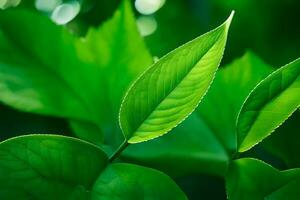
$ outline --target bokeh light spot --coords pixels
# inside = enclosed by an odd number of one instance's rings
[[[5,9],[11,7],[15,7],[20,4],[21,0],[0,0],[0,7],[1,9]]]
[[[80,4],[77,2],[73,2],[69,3],[65,3],[58,6],[55,9],[52,13],[51,18],[56,24],[61,25],[67,24],[69,22],[77,16],[80,10]]]
[[[137,20],[137,25],[141,35],[143,36],[147,36],[152,34],[156,31],[157,27],[157,23],[154,17],[150,16],[139,16]]]
[[[139,13],[146,15],[149,15],[154,13],[158,10],[164,5],[165,1],[166,0],[136,0],[135,3],[135,7]]]
[[[35,2],[35,6],[37,10],[44,12],[52,12],[55,8],[61,4],[62,4],[62,0],[36,0]]]

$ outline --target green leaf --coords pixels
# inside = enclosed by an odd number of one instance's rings
[[[132,81],[148,66],[152,64],[152,58],[148,52],[137,30],[134,15],[131,9],[129,1],[125,0],[111,19],[98,28],[91,28],[85,38],[75,38],[65,29],[54,24],[46,17],[32,11],[24,10],[18,8],[1,12],[0,19],[0,100],[6,104],[23,111],[66,118],[70,120],[70,124],[77,136],[101,146],[105,145],[114,148],[122,142],[123,138],[118,122],[118,113],[122,98]],[[106,148],[109,153],[113,150]],[[36,22],[33,28],[32,21]],[[22,30],[22,34],[18,33]]]
[[[237,129],[238,148],[241,153],[248,150],[255,145],[268,136],[287,119],[293,112],[297,110],[300,104],[300,59],[293,62],[282,67],[273,73],[257,85],[253,91],[250,94],[243,105],[238,118]]]
[[[227,37],[227,33],[233,16],[233,12],[226,22],[214,30],[195,39],[169,53],[149,68],[131,87],[123,100],[120,111],[120,122],[121,128],[125,136],[129,143],[137,143],[149,140],[160,136],[167,133],[185,119],[196,107],[208,89],[213,79],[222,57]]]
[[[229,154],[235,153],[237,148],[236,139],[236,122],[239,111],[245,99],[255,85],[265,78],[268,74],[272,72],[272,68],[261,60],[261,59],[251,52],[246,52],[241,58],[237,59],[217,72],[216,77],[210,89],[197,109],[195,113],[199,114],[207,125],[213,132],[222,145]],[[218,116],[218,120],[216,120],[216,116]]]
[[[95,200],[102,199],[106,200],[117,199],[123,199],[127,200],[136,199],[186,199],[185,195],[174,182],[167,176],[155,170],[133,165],[120,163],[108,165],[108,158],[102,150],[92,144],[76,139],[54,135],[30,135],[26,136],[18,137],[0,143],[0,199],[40,199],[47,200],[80,199],[84,200],[88,199]]]
[[[299,158],[300,150],[300,140],[299,131],[300,113],[299,111],[295,111],[292,116],[288,119],[277,129],[275,131],[272,135],[265,140],[264,140],[262,144],[264,148],[265,148],[274,155],[283,160],[286,165],[290,168],[293,168],[300,167],[300,156]]]
[[[117,147],[124,139],[118,124],[118,113],[122,98],[129,86],[146,68],[151,65],[153,61],[152,57],[147,50],[143,41],[137,30],[136,23],[133,12],[130,5],[130,1],[124,0],[111,19],[106,22],[99,28],[91,28],[84,39],[77,41],[76,45],[80,59],[91,64],[96,64],[100,71],[95,78],[98,82],[93,85],[94,89],[89,98],[91,102],[97,109],[96,111],[100,114],[99,123],[105,132],[106,136],[105,140],[108,145]],[[86,138],[91,137],[91,141],[93,141],[93,135],[88,131],[84,131],[81,135],[78,131],[80,137]],[[72,122],[72,126],[78,126],[78,122]]]
[[[88,143],[75,139],[61,136],[47,135],[31,135],[13,138],[0,143],[0,198],[3,199],[74,199],[87,199],[89,190],[91,189],[98,176],[105,168],[108,163],[108,159],[104,152],[98,148]]]
[[[168,134],[163,137],[160,137],[153,140],[128,146],[121,156],[122,160],[137,163],[156,168],[172,176],[179,176],[188,174],[206,173],[220,176],[224,175],[226,170],[229,159],[228,155],[219,142],[215,137],[213,132],[208,128],[201,118],[194,113],[193,113],[181,124],[174,129]]]
[[[187,198],[183,192],[179,188],[169,177],[162,173],[156,170],[135,165],[122,163],[118,163],[109,165],[106,169],[100,176],[96,182],[93,190],[96,191],[92,193],[92,199],[102,199],[106,200],[119,199],[125,200],[140,199],[162,199],[187,200]]]
[[[299,187],[300,183],[300,179],[299,177],[292,181],[291,181],[287,184],[278,190],[272,193],[265,198],[265,200],[284,200],[288,198],[290,200],[299,200],[300,196],[300,192]]]
[[[238,112],[244,100],[254,86],[271,72],[272,68],[260,60],[257,56],[250,52],[243,56],[230,64],[218,70],[214,81],[210,89],[199,106],[196,111],[177,127],[172,130],[170,134],[147,142],[129,146],[122,155],[122,158],[127,161],[139,163],[156,168],[169,174],[175,176],[201,172],[220,176],[225,174],[227,165],[232,153],[236,151],[236,134],[235,129]],[[222,101],[219,100],[221,95]],[[215,119],[218,115],[218,120]]]
[[[228,199],[231,200],[252,200],[254,199],[259,200],[263,200],[267,196],[283,187],[297,177],[300,177],[300,169],[293,169],[284,171],[280,171],[268,165],[261,161],[255,159],[247,158],[243,158],[232,162],[228,170],[228,173],[226,179],[226,184]]]
[[[2,102],[20,110],[42,114],[86,120],[89,119],[85,101],[79,91],[74,86],[74,72],[82,71],[80,63],[76,63],[76,52],[69,46],[73,39],[70,35],[66,34],[61,27],[55,26],[48,18],[26,10],[18,9],[11,9],[0,12],[0,75],[1,79],[0,84],[0,98]],[[35,21],[34,28],[30,22]],[[21,29],[23,34],[18,34]],[[88,68],[85,64],[81,66]],[[85,74],[81,73],[82,77]],[[70,70],[71,66],[73,70]]]

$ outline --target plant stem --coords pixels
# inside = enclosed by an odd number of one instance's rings
[[[232,158],[232,160],[239,159],[241,154],[241,152],[240,154],[237,150],[232,156],[231,160]]]
[[[128,147],[129,143],[126,141],[123,142],[125,143],[122,143],[119,147],[110,158],[109,161],[110,159],[110,163],[111,162],[115,161],[115,158],[116,160],[127,147]]]

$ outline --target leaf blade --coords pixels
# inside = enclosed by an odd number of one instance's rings
[[[105,170],[99,177],[95,183],[92,194],[92,199],[103,199],[107,200],[114,199],[123,199],[127,200],[134,199],[167,199],[184,200],[188,199],[178,186],[167,176],[159,171],[131,164],[120,163],[116,163],[108,166]]]
[[[155,170],[130,164],[119,163],[108,165],[108,158],[104,152],[96,146],[78,139],[55,135],[28,135],[10,139],[0,143],[0,154],[1,158],[0,163],[0,199],[43,199],[47,200],[58,199],[89,199],[93,200],[104,199],[113,199],[119,194],[121,199],[130,199],[134,198],[143,199],[147,198],[154,199],[187,199],[184,194],[171,178],[160,172]]]
[[[57,26],[47,17],[33,11],[22,8],[17,8],[1,12],[0,17],[0,27],[1,65],[0,65],[2,80],[1,78],[2,91],[0,100],[6,104],[23,111],[46,115],[75,119],[88,120],[95,117],[89,114],[90,109],[85,99],[86,86],[92,78],[87,78],[88,74],[95,74],[94,68],[82,62],[77,59],[76,52],[72,45],[75,38],[62,27]],[[82,79],[81,83],[74,81],[78,78],[79,74]],[[35,28],[30,25],[32,21],[35,21]],[[22,30],[22,35],[18,34],[18,30]]]
[[[272,135],[262,142],[263,148],[264,148],[269,152],[280,159],[285,163],[288,168],[295,168],[300,167],[300,160],[298,154],[299,156],[300,150],[300,144],[299,135],[297,131],[299,129],[300,113],[299,111],[295,111],[292,116],[288,119],[277,129],[275,131]]]
[[[217,73],[214,81],[210,89],[197,109],[196,112],[213,131],[216,137],[229,154],[235,153],[237,148],[236,135],[236,122],[238,114],[245,99],[252,89],[256,85],[263,79],[273,71],[272,67],[265,63],[257,56],[251,52],[247,52],[241,57],[235,60],[231,63],[220,69]],[[216,116],[218,116],[218,120],[216,120]],[[222,100],[219,100],[221,96]]]
[[[207,173],[220,176],[224,175],[231,156],[237,151],[236,136],[236,118],[244,100],[253,87],[273,71],[272,67],[265,63],[257,56],[251,52],[247,52],[240,58],[238,58],[231,63],[219,69],[216,74],[215,78],[207,94],[195,112],[190,115],[183,123],[176,127],[168,134],[162,137],[143,143],[131,145],[121,154],[121,158],[125,161],[129,161],[158,169],[172,176],[179,176],[191,173]],[[215,119],[218,115],[218,120]]]
[[[94,182],[99,174],[105,168],[108,163],[108,159],[105,153],[95,146],[83,141],[77,139],[55,135],[28,135],[10,139],[0,143],[0,152],[1,156],[0,167],[0,192],[1,199],[15,199],[12,197],[22,197],[22,199],[28,199],[28,197],[33,197],[39,199],[43,196],[43,199],[61,199],[73,197],[86,198],[86,192]]]
[[[300,168],[283,171],[280,171],[265,163],[259,160],[250,158],[244,158],[233,161],[229,167],[228,173],[226,177],[226,181],[227,195],[229,200],[243,200],[260,199],[264,199],[266,196],[284,186],[295,178],[300,176]]]
[[[220,176],[224,176],[229,160],[229,158],[226,152],[215,138],[212,132],[198,115],[193,113],[181,124],[180,124],[170,132],[170,134],[142,143],[131,145],[129,145],[121,155],[122,161],[139,164],[157,169],[173,177],[178,177],[189,174],[205,173]]]
[[[265,198],[267,200],[282,200],[286,199],[287,195],[290,200],[295,200],[299,199],[300,195],[299,187],[300,183],[300,178],[298,177],[288,183],[287,184],[276,191],[272,193]]]
[[[288,119],[293,112],[297,110],[300,104],[300,58],[291,63],[284,66],[273,73],[256,86],[244,103],[239,115],[237,123],[239,152],[243,152],[249,149],[268,136],[287,119]]]
[[[117,9],[112,17],[99,27],[89,29],[88,34],[82,38],[78,38],[72,35],[63,27],[55,25],[48,17],[31,10],[27,10],[21,7],[0,12],[0,101],[19,110],[38,114],[66,118],[76,136],[105,148],[106,152],[112,152],[123,140],[122,133],[118,125],[118,113],[122,98],[128,86],[147,66],[151,65],[153,60],[146,47],[142,38],[138,32],[130,1],[124,0]],[[33,20],[36,26],[31,25]],[[21,29],[23,34],[18,34]]]
[[[165,56],[146,71],[132,86],[127,93],[121,105],[120,114],[120,124],[123,132],[129,143],[136,143],[148,140],[165,134],[181,122],[193,111],[200,101],[210,85],[221,60],[225,46],[229,26],[233,16],[233,12],[224,24],[212,31],[176,49]],[[189,54],[192,59],[183,59]],[[213,54],[217,59],[210,60]]]
[[[142,37],[138,31],[133,11],[129,0],[123,0],[111,18],[105,22],[100,27],[94,28],[90,28],[84,39],[77,40],[75,45],[77,49],[80,59],[93,65],[100,69],[100,73],[97,74],[96,81],[93,85],[93,91],[90,95],[91,102],[97,110],[97,113],[102,113],[98,118],[98,122],[104,130],[104,141],[106,146],[109,146],[110,151],[114,151],[124,140],[123,136],[118,124],[118,113],[122,98],[132,82],[149,66],[153,63],[153,59],[147,49]],[[89,131],[79,131],[75,128],[77,136],[88,138],[94,142],[93,136],[98,134],[90,134]],[[70,122],[74,128],[76,126],[86,128],[78,122]]]

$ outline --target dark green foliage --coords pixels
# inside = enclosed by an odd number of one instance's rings
[[[216,28],[176,48],[183,38],[195,36],[191,30],[199,32],[202,28],[192,28],[177,34],[172,32],[172,24],[157,30],[156,34],[145,38],[141,36],[136,25],[136,15],[129,0],[99,1],[90,0],[66,1],[59,2],[75,15],[62,25],[53,18],[50,11],[35,10],[33,1],[6,0],[1,2],[0,21],[0,98],[2,113],[1,128],[0,157],[0,199],[84,200],[179,199],[210,199],[226,197],[231,200],[270,200],[299,199],[300,175],[299,143],[300,103],[300,59],[296,60],[276,70],[250,51],[234,61],[219,68],[226,46],[229,29],[234,11],[226,21]],[[177,26],[188,26],[197,23],[196,17],[185,24],[185,17],[191,17],[192,13],[187,12],[185,3],[180,0],[175,0],[172,5],[173,11],[183,9]],[[215,7],[236,8],[244,15],[246,7],[254,4],[247,2],[214,0],[211,4]],[[165,43],[157,36],[167,34],[171,38],[165,38]],[[69,10],[73,4],[79,5],[80,10]],[[210,21],[202,15],[202,25]],[[157,16],[163,21],[167,19],[161,15],[162,9]],[[175,48],[160,59],[154,56],[161,55]],[[12,120],[15,128],[8,128]],[[165,11],[169,17],[174,15],[169,11]],[[242,43],[249,43],[244,37]],[[204,197],[201,190],[207,190]],[[146,46],[155,54],[151,55]],[[224,191],[215,195],[214,191]],[[191,0],[195,6],[200,4]],[[225,53],[231,55],[230,49]],[[278,170],[271,165],[279,166]]]

